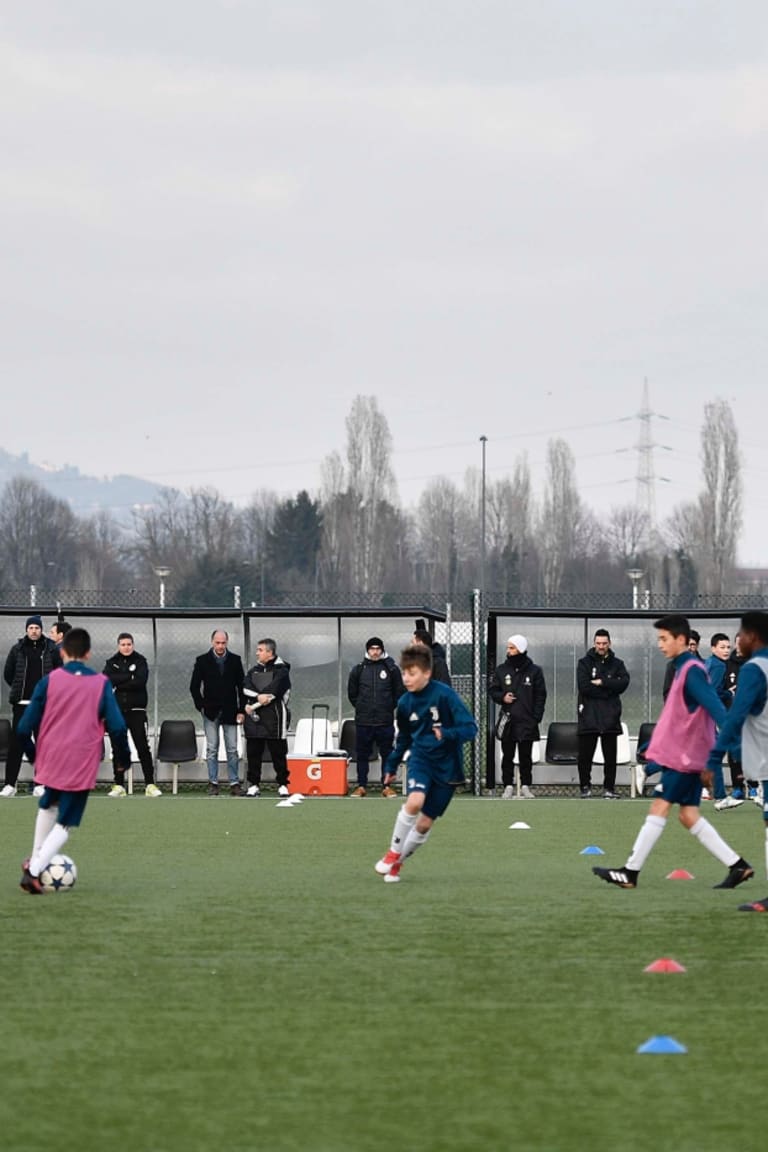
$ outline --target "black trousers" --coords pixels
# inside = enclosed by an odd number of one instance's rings
[[[154,765],[147,734],[147,716],[145,710],[134,709],[123,713],[129,731],[134,743],[143,774],[145,785],[154,783]],[[125,770],[119,770],[115,756],[114,746],[112,752],[114,779],[115,783],[124,786]]]
[[[516,741],[514,736],[507,736],[509,725],[501,740],[502,753],[501,772],[504,786],[513,786],[515,782],[515,772],[514,759],[516,747],[519,751],[520,784],[530,786],[532,782],[532,754],[533,740],[524,740]]]
[[[289,778],[287,763],[287,753],[288,747],[287,740],[282,738],[248,737],[246,741],[247,771],[247,780],[250,785],[259,785],[261,781],[262,762],[265,749],[269,748],[278,786],[288,786]]]
[[[12,709],[12,725],[5,771],[5,783],[14,787],[17,785],[23,754],[23,748],[16,734],[19,723],[26,709],[27,704],[13,704]]]
[[[578,769],[580,788],[587,788],[591,787],[591,775],[592,763],[598,739],[600,739],[604,761],[604,789],[611,792],[615,790],[618,734],[578,733]]]

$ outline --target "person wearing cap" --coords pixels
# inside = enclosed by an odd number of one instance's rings
[[[43,622],[40,615],[34,614],[26,618],[25,635],[14,644],[7,657],[4,669],[4,679],[9,688],[9,701],[12,707],[12,727],[5,772],[5,784],[0,793],[0,797],[6,798],[15,797],[23,752],[23,747],[17,735],[18,726],[25,711],[37,683],[54,669],[62,666],[61,652],[50,638],[43,636]]]
[[[388,798],[397,795],[392,785],[395,776],[384,774],[384,766],[392,750],[395,738],[394,717],[395,709],[404,689],[400,668],[386,652],[383,640],[375,635],[366,641],[364,660],[352,668],[348,680],[348,697],[355,710],[357,784],[350,795],[365,798],[368,787],[369,763],[375,744],[378,750],[382,766],[382,796]]]
[[[521,634],[514,634],[507,639],[506,660],[494,670],[489,689],[490,698],[500,707],[497,729],[502,745],[502,780],[504,787],[502,798],[511,800],[515,794],[515,752],[518,751],[522,798],[535,798],[532,789],[532,752],[533,742],[540,739],[539,725],[543,717],[547,696],[546,684],[542,669],[532,661],[529,655],[527,638]]]
[[[589,798],[591,794],[591,771],[594,754],[599,738],[604,760],[604,799],[619,799],[615,790],[618,735],[622,732],[621,723],[622,706],[620,697],[629,685],[630,677],[625,665],[612,651],[610,634],[605,628],[595,631],[593,646],[577,664],[578,772],[581,798]]]

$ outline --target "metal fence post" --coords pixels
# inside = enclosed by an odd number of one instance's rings
[[[483,674],[484,652],[484,626],[481,591],[475,588],[472,593],[472,690],[473,712],[478,725],[478,737],[472,745],[472,764],[473,792],[478,797],[481,793],[481,767],[486,738],[485,727],[483,720],[484,708]]]

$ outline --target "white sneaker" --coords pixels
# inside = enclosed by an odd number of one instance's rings
[[[736,799],[732,796],[726,796],[726,797],[715,802],[714,805],[715,810],[720,811],[738,807],[744,803],[744,799]]]
[[[763,808],[763,800],[759,790],[757,795],[751,797],[752,802],[762,810]]]
[[[281,785],[278,789],[278,796],[285,797],[289,796],[289,788],[285,785]]]
[[[260,791],[259,786],[254,784],[250,786],[247,790],[246,795],[250,797],[260,797]]]
[[[145,796],[150,797],[158,797],[162,795],[162,791],[153,783],[149,783],[145,788]]]
[[[711,796],[708,789],[704,788],[702,791],[701,798],[703,800],[711,800]]]
[[[120,798],[126,796],[126,789],[122,786],[115,784],[113,784],[107,794],[108,797],[113,798]]]
[[[504,788],[501,799],[510,800],[515,797],[515,790],[513,786],[509,785]]]
[[[45,786],[38,784],[33,789],[32,795],[36,798],[40,798],[45,793]]]
[[[641,797],[643,796],[646,779],[646,774],[644,765],[638,763],[635,767],[635,783],[637,795]]]
[[[0,792],[0,797],[9,798],[17,795],[17,789],[14,785],[6,784]]]
[[[531,799],[535,798],[535,795],[530,787],[526,785],[522,785],[521,790],[521,797],[527,799]]]

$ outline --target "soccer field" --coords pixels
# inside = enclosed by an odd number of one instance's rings
[[[19,797],[0,806],[3,870],[0,900],[4,967],[0,1133],[5,1152],[175,1152],[477,1150],[744,1150],[763,1146],[759,1099],[768,1014],[763,996],[768,950],[768,917],[737,913],[740,901],[766,895],[762,819],[752,804],[709,818],[756,868],[757,878],[733,892],[711,889],[726,872],[672,821],[633,892],[613,888],[591,876],[593,863],[622,864],[647,807],[642,803],[542,799],[526,803],[459,798],[395,885],[385,884],[372,868],[387,846],[397,801],[313,800],[281,810],[270,797],[255,801],[196,797],[112,800],[96,795],[67,849],[80,867],[75,891],[32,898],[18,889],[19,863],[29,849],[35,802]],[[673,1036],[688,1048],[687,1055],[636,1055],[637,1047],[658,1033]],[[688,969],[681,975],[647,975],[642,970],[658,957],[673,957]],[[690,869],[693,881],[665,880],[676,866]],[[579,855],[591,843],[605,849],[604,858]],[[529,822],[529,831],[509,830],[515,819]]]

